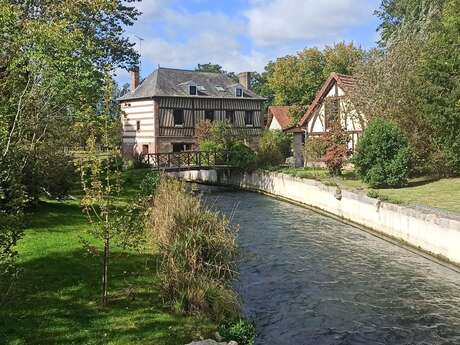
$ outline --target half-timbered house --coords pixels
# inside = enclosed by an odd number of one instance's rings
[[[240,73],[238,82],[221,73],[214,73],[165,68],[158,68],[140,84],[138,69],[132,71],[131,91],[119,98],[123,114],[122,118],[123,130],[123,151],[124,155],[172,152],[197,149],[197,128],[202,121],[228,121],[236,130],[247,136],[249,143],[256,142],[262,131],[263,120],[262,107],[264,99],[251,91],[249,86],[250,76],[248,72]]]
[[[353,151],[365,127],[366,121],[364,116],[355,106],[350,98],[351,93],[356,91],[356,81],[353,77],[336,73],[332,73],[318,92],[315,98],[297,125],[289,127],[285,131],[293,133],[295,137],[301,137],[303,140],[295,140],[295,142],[305,142],[308,138],[320,136],[326,133],[334,122],[340,122],[341,126],[348,134],[350,139],[348,145],[349,149]],[[293,149],[296,151],[302,150],[302,145],[298,145]],[[298,153],[296,157],[302,157]]]

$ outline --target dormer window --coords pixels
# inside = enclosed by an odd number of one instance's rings
[[[235,93],[236,97],[243,97],[243,92],[242,88],[236,88]]]
[[[190,85],[189,88],[189,94],[192,95],[197,95],[197,86],[195,85]]]

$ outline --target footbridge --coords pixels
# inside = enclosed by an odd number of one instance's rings
[[[181,151],[183,152],[154,153],[142,154],[141,157],[142,162],[149,165],[153,170],[169,172],[170,171],[198,170],[205,169],[219,169],[232,168],[232,156],[235,154],[231,151]]]

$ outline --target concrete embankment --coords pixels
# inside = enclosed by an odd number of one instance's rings
[[[372,231],[389,239],[396,240],[408,246],[460,267],[460,216],[432,209],[415,206],[405,206],[392,204],[368,197],[362,193],[345,190],[341,190],[334,186],[327,186],[320,182],[312,180],[298,178],[275,172],[256,172],[247,174],[226,170],[219,171],[211,170],[202,170],[198,171],[184,171],[173,174],[188,181],[222,185],[230,185],[244,189],[265,193],[273,196],[304,205]]]

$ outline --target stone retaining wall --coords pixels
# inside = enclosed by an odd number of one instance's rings
[[[318,181],[293,177],[284,174],[271,172],[257,172],[249,174],[243,174],[233,171],[200,170],[202,171],[185,171],[174,174],[179,177],[191,181],[225,185],[231,185],[245,189],[262,192],[306,205],[340,218],[365,227],[389,237],[403,242],[432,255],[460,266],[460,216],[427,208],[403,206],[380,201],[359,193],[346,190],[341,190],[336,187],[325,185]]]

